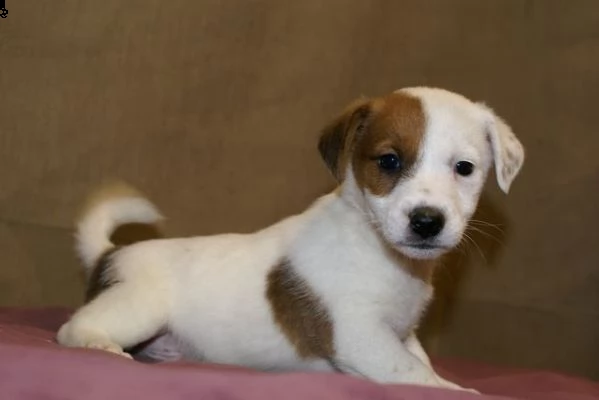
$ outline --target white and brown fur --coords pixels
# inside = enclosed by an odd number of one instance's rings
[[[318,150],[340,185],[303,212],[252,234],[225,234],[217,236],[150,240],[117,249],[109,238],[118,225],[128,223],[155,223],[162,218],[154,206],[137,193],[125,188],[105,193],[89,207],[77,224],[77,248],[90,277],[88,300],[58,332],[58,340],[62,345],[102,349],[126,356],[125,350],[166,331],[176,339],[185,358],[209,362],[233,364],[265,370],[292,370],[339,371],[387,383],[405,383],[460,388],[436,375],[414,332],[433,292],[430,280],[436,260],[459,243],[467,223],[474,211],[489,168],[494,164],[499,185],[506,193],[524,161],[524,149],[509,127],[486,106],[441,89],[419,87],[399,90],[383,97],[358,100],[322,131]],[[433,208],[443,214],[445,225],[434,237],[420,238],[411,231],[409,215],[413,209],[424,206]],[[402,167],[390,172],[380,168],[380,156],[394,153],[402,162]],[[475,165],[471,176],[457,175],[455,164],[465,160]]]

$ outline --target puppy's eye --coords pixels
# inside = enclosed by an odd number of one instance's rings
[[[386,154],[378,157],[378,164],[380,168],[386,171],[395,171],[401,168],[401,161],[399,157],[394,154]]]
[[[474,167],[474,166],[471,162],[465,161],[460,161],[456,163],[455,168],[455,172],[460,175],[463,176],[468,176],[472,174]]]

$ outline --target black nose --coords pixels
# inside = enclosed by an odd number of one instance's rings
[[[426,239],[438,235],[444,227],[445,219],[443,213],[437,209],[429,207],[417,207],[409,214],[410,226],[412,231],[423,239]]]

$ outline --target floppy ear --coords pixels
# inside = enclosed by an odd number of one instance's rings
[[[505,121],[495,114],[492,109],[483,104],[479,104],[483,110],[485,119],[485,124],[487,131],[488,139],[491,145],[497,181],[499,186],[504,193],[508,193],[510,186],[522,167],[525,157],[524,147],[516,137],[512,130]]]
[[[321,132],[318,147],[320,154],[328,168],[338,182],[342,181],[344,177],[345,167],[348,160],[348,154],[356,134],[363,131],[370,112],[370,100],[364,98],[356,100],[347,107],[344,112],[327,125]]]

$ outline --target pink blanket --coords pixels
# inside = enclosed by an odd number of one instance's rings
[[[380,385],[340,374],[310,374],[306,373],[270,374],[223,366],[168,363],[150,365],[132,361],[98,351],[60,348],[53,340],[54,334],[69,312],[65,310],[52,309],[24,310],[0,308],[0,400],[46,400],[71,399],[75,400],[160,399],[216,399],[247,400],[270,399],[303,400],[310,399],[343,400],[356,399],[407,400],[528,399],[599,400],[599,384],[582,379],[549,372],[516,370],[452,361],[437,361],[437,367],[442,375],[466,386],[475,388],[485,394],[480,396],[460,392],[412,386]]]

